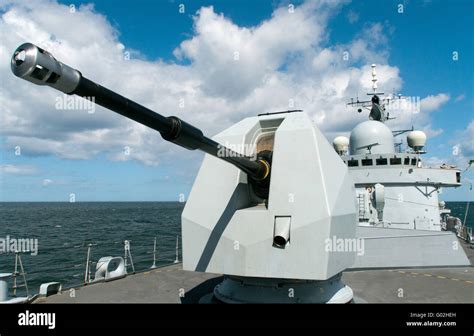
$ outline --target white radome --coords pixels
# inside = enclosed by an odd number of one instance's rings
[[[422,131],[417,130],[410,132],[407,136],[407,142],[409,147],[414,149],[415,150],[421,150],[426,144],[427,137],[425,133]]]
[[[348,138],[344,136],[337,136],[333,141],[333,146],[337,153],[341,155],[348,152],[349,146],[349,138]]]
[[[394,153],[394,138],[391,130],[382,122],[372,120],[368,120],[357,125],[352,131],[350,135],[350,151],[351,155],[361,155],[370,153],[375,154],[381,154]]]

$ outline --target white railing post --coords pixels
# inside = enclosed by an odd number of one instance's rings
[[[179,263],[179,236],[177,236],[176,239],[176,257],[174,263]]]
[[[88,244],[87,255],[86,262],[86,266],[84,278],[84,283],[86,284],[90,282],[90,258],[91,244]]]
[[[153,263],[151,267],[149,268],[153,269],[156,268],[156,236],[154,239],[153,255]]]

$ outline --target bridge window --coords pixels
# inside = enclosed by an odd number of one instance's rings
[[[371,159],[362,159],[361,162],[362,162],[362,166],[372,166],[373,164],[373,160]]]
[[[417,163],[417,159],[416,158],[412,158],[411,161],[411,165],[416,165]]]
[[[400,158],[394,157],[396,158],[391,158],[390,161],[390,165],[400,165],[401,163],[401,158]]]
[[[409,165],[410,163],[410,158],[408,157],[407,156],[404,160],[404,165]]]
[[[348,166],[350,167],[354,167],[359,166],[359,161],[357,160],[352,159],[348,161]]]
[[[376,159],[376,165],[387,165],[388,163],[387,158],[380,158]]]

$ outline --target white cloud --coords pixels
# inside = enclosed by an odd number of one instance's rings
[[[452,140],[448,143],[450,150],[450,155],[448,157],[444,157],[432,156],[423,160],[426,165],[438,166],[442,164],[451,164],[456,166],[462,170],[466,169],[470,160],[474,159],[474,120],[472,120],[466,127],[465,129],[454,132],[454,136]],[[468,173],[472,173],[472,169]]]
[[[0,171],[1,173],[18,175],[29,175],[34,174],[37,172],[37,168],[35,166],[27,165],[19,165],[7,164],[3,164],[1,165],[0,166]]]
[[[419,129],[425,133],[428,138],[428,139],[433,138],[442,134],[445,131],[442,129],[433,129],[431,125],[432,124],[430,124],[420,128]]]
[[[43,179],[42,182],[42,186],[46,187],[52,184],[53,182],[53,180],[49,179]]]
[[[351,24],[355,23],[359,21],[359,14],[356,12],[352,10],[349,10],[346,16],[350,24],[351,22]]]
[[[465,94],[460,94],[462,95],[457,96],[454,101],[457,102],[459,102],[465,99]]]
[[[444,93],[440,93],[436,95],[431,95],[426,97],[421,100],[421,111],[424,112],[431,112],[437,110],[444,104],[450,100],[450,98],[449,94]]]
[[[327,134],[347,132],[358,122],[367,118],[367,114],[359,114],[345,107],[348,97],[365,94],[370,88],[370,63],[377,63],[379,86],[389,92],[401,90],[402,84],[398,68],[388,64],[388,42],[385,32],[388,28],[379,22],[366,26],[349,44],[332,46],[329,42],[327,24],[331,17],[338,13],[342,2],[332,1],[311,1],[297,7],[293,14],[285,7],[276,9],[269,19],[254,27],[240,27],[211,7],[202,7],[194,17],[194,35],[181,43],[174,53],[177,63],[139,59],[139,53],[133,53],[130,60],[124,59],[124,50],[128,50],[118,39],[119,34],[105,17],[95,12],[91,5],[81,6],[72,14],[67,6],[51,0],[35,1],[15,1],[0,5],[2,38],[0,42],[0,58],[4,60],[9,58],[16,47],[26,41],[33,42],[50,51],[60,60],[78,69],[86,76],[164,115],[177,115],[200,128],[208,135],[212,135],[245,117],[268,111],[295,108],[303,108]],[[157,132],[101,108],[91,114],[84,110],[55,110],[56,98],[62,95],[50,88],[38,87],[14,77],[7,62],[0,62],[1,89],[0,96],[2,134],[8,146],[20,145],[25,155],[54,155],[69,159],[87,159],[103,153],[111,160],[138,160],[148,165],[157,165],[175,156],[189,156],[189,152],[163,141]],[[429,125],[428,111],[440,106],[446,100],[445,94],[424,98],[425,109],[417,116],[424,125]],[[394,121],[393,126],[411,125],[412,114],[405,112]],[[349,60],[342,59],[345,51],[349,52]],[[130,148],[128,154],[124,156],[124,147]]]

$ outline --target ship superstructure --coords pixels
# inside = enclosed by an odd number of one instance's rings
[[[365,241],[365,253],[357,256],[354,268],[457,266],[469,264],[463,250],[457,247],[457,234],[463,226],[459,219],[450,216],[450,212],[438,198],[442,188],[457,187],[461,186],[461,171],[453,166],[431,167],[424,166],[421,155],[426,153],[425,148],[427,137],[423,131],[412,129],[392,131],[385,123],[393,118],[387,108],[394,100],[403,101],[405,97],[390,95],[384,99],[384,92],[378,92],[376,66],[372,63],[372,91],[367,94],[372,99],[363,101],[353,99],[346,105],[358,107],[359,113],[366,109],[370,111],[369,120],[360,123],[350,132],[350,137],[338,136],[333,140],[333,147],[347,166],[354,183],[358,214],[358,222],[357,237]],[[394,138],[406,133],[407,151],[396,150],[397,145]]]
[[[427,138],[424,132],[416,130],[391,131],[386,122],[393,119],[386,110],[386,106],[394,99],[405,99],[400,96],[396,97],[380,98],[385,94],[377,91],[376,65],[372,64],[372,72],[373,92],[367,94],[372,97],[369,101],[352,101],[347,105],[363,107],[370,109],[369,120],[359,123],[350,134],[350,138],[342,137],[335,138],[333,144],[336,150],[346,164],[355,183],[358,208],[359,225],[366,226],[405,229],[441,231],[445,227],[443,220],[449,211],[439,199],[439,194],[443,188],[457,187],[461,185],[461,171],[452,166],[434,167],[425,167],[421,155],[427,153],[424,149]],[[406,140],[409,147],[405,152],[396,151],[395,136],[408,132]]]

